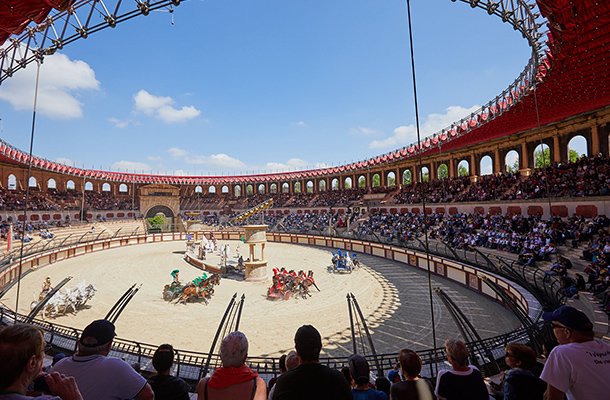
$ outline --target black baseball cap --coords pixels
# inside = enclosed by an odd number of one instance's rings
[[[586,332],[593,330],[593,324],[584,313],[571,306],[563,305],[551,312],[547,312],[543,313],[542,318],[547,322],[555,321],[560,323],[566,327],[575,331]]]
[[[103,319],[101,320],[96,320],[91,323],[84,329],[80,338],[80,344],[86,347],[94,347],[103,345],[111,342],[116,335],[114,323],[107,320]]]

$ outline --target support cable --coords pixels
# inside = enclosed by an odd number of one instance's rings
[[[420,173],[420,181],[421,179],[421,170],[423,162],[423,158],[421,140],[418,100],[417,91],[414,52],[413,37],[411,17],[411,13],[410,0],[406,0],[406,4],[408,23],[408,28],[411,66],[413,90],[417,138],[419,152],[418,163],[419,161],[418,169]],[[433,341],[433,347],[437,349],[437,343],[435,325],[435,317],[432,290],[429,247],[428,234],[428,228],[426,222],[426,207],[425,196],[422,195],[423,221],[424,225],[425,247],[427,269],[428,285],[431,321]],[[415,171],[415,179],[417,179],[418,171]]]

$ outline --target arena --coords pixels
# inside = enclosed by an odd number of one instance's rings
[[[244,148],[259,173],[189,173],[180,168],[166,174],[143,162],[117,161],[126,154],[159,145],[153,134],[162,120],[172,141],[165,157],[198,166],[215,162],[245,169],[249,165],[220,151],[203,156],[195,151],[215,143],[203,133],[219,122],[169,96],[156,96],[142,88],[130,97],[134,105],[128,117],[105,116],[105,122],[143,135],[107,134],[100,123],[86,122],[66,149],[80,141],[83,129],[95,138],[95,152],[117,160],[111,168],[80,166],[56,154],[63,124],[48,124],[39,152],[33,150],[38,94],[58,110],[70,103],[78,116],[84,95],[49,101],[49,84],[38,85],[39,72],[60,65],[83,66],[61,53],[70,45],[156,11],[168,14],[172,27],[184,4],[179,0],[138,1],[104,0],[8,0],[8,9],[0,4],[0,100],[23,110],[23,69],[36,78],[29,151],[12,118],[5,139],[3,114],[0,123],[0,334],[27,327],[43,337],[31,352],[46,365],[57,352],[82,357],[86,329],[93,320],[112,320],[110,311],[120,304],[115,333],[108,333],[96,356],[124,359],[123,370],[138,381],[159,372],[152,363],[159,344],[172,343],[176,360],[169,372],[188,381],[191,398],[201,378],[227,373],[218,345],[239,329],[250,343],[239,367],[268,381],[280,375],[279,357],[299,348],[295,334],[303,325],[315,325],[322,337],[321,358],[303,359],[302,367],[313,361],[333,370],[350,369],[339,385],[358,389],[357,363],[367,363],[367,380],[438,380],[437,397],[458,400],[460,396],[443,392],[442,378],[465,371],[475,375],[486,393],[499,399],[510,391],[509,375],[522,368],[532,377],[528,395],[553,399],[601,398],[605,393],[608,358],[610,297],[610,75],[606,62],[610,39],[610,4],[597,1],[538,0],[460,1],[462,8],[494,19],[522,37],[529,54],[522,71],[496,96],[469,109],[440,129],[431,123],[464,108],[450,106],[443,115],[432,112],[420,122],[410,2],[406,2],[416,124],[389,128],[394,135],[357,144],[356,136],[380,134],[362,124],[338,141],[333,127],[313,128],[292,114],[276,136],[266,137],[265,124],[252,114],[223,110],[236,121],[248,114],[255,121],[244,138],[227,135],[235,126],[217,127],[216,136],[228,148]],[[266,170],[279,164],[262,160],[276,140],[301,151],[330,152],[339,160],[368,145],[367,151],[389,151],[308,167],[300,158],[287,161],[288,169]],[[181,76],[209,75],[205,84],[221,93],[212,104],[241,100],[240,78],[256,82],[255,75],[238,74],[218,87],[206,61],[196,66],[182,66]],[[71,278],[61,290],[93,284],[97,292],[82,307],[82,298],[70,303],[75,311],[43,316],[65,278]],[[556,360],[568,343],[586,343],[594,357],[587,382],[570,375],[577,357]],[[281,269],[311,272],[312,279],[284,300],[269,295],[271,288],[285,294],[289,274],[276,273]],[[171,282],[179,269],[178,296],[193,288],[197,302],[164,301],[164,286]],[[119,46],[137,49],[115,58],[126,65],[147,45],[135,28]],[[57,85],[98,88],[96,77],[56,75]],[[421,369],[412,377],[402,363],[397,373],[397,353],[414,349]],[[150,76],[146,67],[136,73],[103,78],[118,87]],[[455,67],[486,44],[468,42],[460,56],[437,62]],[[309,102],[340,106],[332,111],[317,109],[320,114],[344,113],[331,90]],[[265,91],[286,82],[275,76],[245,108],[266,104]],[[216,249],[203,256],[203,240],[230,247],[228,263]],[[200,283],[203,272],[222,275],[212,294]],[[367,80],[344,98],[366,98],[364,88],[379,86]],[[513,345],[523,350],[533,365],[517,364]],[[243,300],[243,307],[225,321],[232,299]],[[302,100],[296,85],[286,99],[278,95],[279,103]],[[199,88],[194,80],[183,87],[182,102]],[[372,120],[390,119],[382,111],[390,104],[360,114],[377,114]],[[89,104],[97,104],[117,101],[107,92]],[[473,78],[454,94],[476,89]],[[391,82],[382,98],[394,93],[398,84]],[[175,124],[199,118],[195,128]],[[0,351],[16,354],[17,346],[1,346]],[[244,267],[235,273],[239,247]],[[442,88],[428,99],[453,94]],[[140,116],[150,117],[151,125],[140,127]],[[229,60],[218,69],[230,76]],[[299,34],[270,32],[267,38]],[[281,69],[281,59],[263,72]],[[159,161],[164,158],[150,152],[146,159]],[[355,256],[361,265],[345,269]],[[24,369],[20,382],[33,380]],[[264,110],[280,120],[280,110]],[[484,83],[488,71],[474,78]],[[261,389],[253,378],[252,393]],[[218,59],[226,60],[222,44]],[[148,167],[137,173],[133,165]]]

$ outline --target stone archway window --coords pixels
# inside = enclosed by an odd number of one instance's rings
[[[287,182],[284,182],[282,185],[282,193],[288,193],[290,192],[289,185]]]
[[[449,172],[447,164],[443,163],[439,165],[437,169],[437,178],[440,179],[447,179],[449,176]]]
[[[125,184],[123,183],[119,185],[119,193],[128,193],[128,186]]]
[[[111,191],[111,187],[109,183],[104,183],[102,186],[102,192],[109,192]]]
[[[493,174],[493,163],[492,158],[488,155],[486,155],[480,159],[480,175],[489,175]]]
[[[234,196],[237,197],[241,197],[241,192],[242,190],[240,185],[236,185],[234,188]],[[221,193],[225,193],[224,190],[224,186],[223,188],[223,192]],[[227,187],[227,191],[228,193],[228,189]]]
[[[32,177],[29,178],[28,186],[31,188],[37,188],[37,182],[36,178],[32,176]]]
[[[408,169],[403,172],[402,180],[403,184],[412,184],[413,180],[412,179],[412,173],[410,169]]]
[[[57,190],[57,184],[55,180],[56,179],[50,178],[47,182],[47,189]]]
[[[430,171],[428,167],[427,166],[423,166],[421,169],[421,171],[420,178],[421,182],[429,182],[430,180]]]
[[[84,187],[85,191],[93,191],[93,183],[88,181],[86,182]]]
[[[388,173],[386,177],[387,178],[386,181],[388,187],[392,187],[396,186],[396,174],[392,171]]]
[[[462,160],[457,164],[458,177],[466,177],[470,176],[470,166],[468,161],[466,160]]]
[[[323,192],[327,190],[326,187],[326,181],[324,180],[320,180],[318,183],[318,188],[320,192]]]
[[[310,194],[314,192],[314,184],[312,180],[306,182],[306,193]]]
[[[265,185],[263,184],[259,184],[258,189],[258,193],[261,194],[265,194]]]
[[[379,174],[377,173],[372,176],[372,186],[373,188],[380,187],[381,185],[381,178]]]
[[[533,154],[534,156],[534,168],[542,168],[551,165],[551,160],[550,147],[543,143],[535,147]]]
[[[278,184],[274,183],[270,185],[270,191],[272,194],[276,194],[277,192],[277,185]]]
[[[301,183],[299,182],[295,182],[294,185],[294,189],[293,189],[295,193],[301,193]]]
[[[249,183],[246,187],[246,196],[249,196],[253,194],[254,193],[254,189],[252,185],[250,184]]]
[[[337,178],[333,178],[331,182],[331,190],[339,190],[339,179]]]
[[[507,173],[516,173],[520,168],[520,158],[519,153],[515,150],[511,150],[506,154],[505,159],[505,168]]]
[[[216,194],[216,187],[214,186],[209,186],[208,189],[208,194]]]
[[[362,189],[365,189],[366,187],[366,177],[362,175],[358,177],[358,187]]]
[[[577,135],[572,138],[568,143],[568,160],[571,162],[576,162],[579,158],[588,156],[588,146],[587,139],[581,135]]]
[[[197,185],[194,190],[195,193],[203,193],[203,188],[201,186]]]
[[[347,189],[351,189],[353,188],[352,179],[351,177],[347,177],[344,181],[344,188]]]
[[[8,190],[16,190],[17,188],[17,180],[15,175],[11,174],[8,177],[8,186],[7,184]]]

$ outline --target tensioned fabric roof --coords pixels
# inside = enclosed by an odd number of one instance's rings
[[[432,154],[440,151],[438,144],[442,143],[442,151],[454,150],[492,139],[504,137],[537,127],[539,117],[541,126],[605,107],[610,105],[610,70],[608,66],[610,51],[610,1],[590,0],[537,0],[538,7],[548,22],[547,53],[537,72],[541,82],[537,87],[536,93],[513,93],[483,114],[468,118],[437,136],[422,140],[423,154]],[[385,163],[406,159],[418,154],[418,146],[412,145],[379,156],[345,165],[321,169],[283,173],[236,176],[172,176],[145,174],[135,174],[81,169],[64,165],[33,156],[34,167],[71,175],[118,182],[219,185],[235,183],[260,183],[312,178],[345,173],[379,166]],[[0,43],[7,39],[4,35],[17,33],[31,21],[42,21],[52,8],[69,7],[75,0],[3,0],[0,4]],[[29,164],[28,155],[4,142],[0,142],[0,161],[22,164]],[[496,116],[497,107],[505,108],[505,102],[511,102],[512,107]]]

